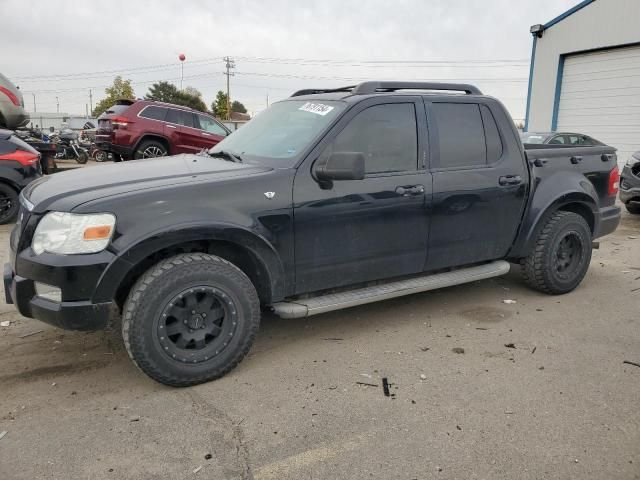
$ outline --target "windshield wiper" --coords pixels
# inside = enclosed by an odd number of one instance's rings
[[[209,156],[218,158],[222,158],[236,163],[242,163],[243,161],[242,157],[240,155],[224,150],[220,150],[216,152],[209,152]]]

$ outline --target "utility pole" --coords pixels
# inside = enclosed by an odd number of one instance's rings
[[[90,88],[89,92],[89,96],[90,108],[91,113],[93,112],[92,95],[92,91]]]
[[[59,97],[56,96],[55,99],[56,97],[56,112],[59,113]]]
[[[227,78],[227,120],[231,120],[231,110],[230,89],[230,76],[235,75],[230,70],[235,68],[235,64],[233,60],[229,56],[223,58],[225,65],[226,70],[224,74]]]
[[[36,100],[35,93],[32,93],[33,98],[34,112],[34,114],[37,110],[36,109]]]
[[[88,104],[85,104],[85,115],[87,119],[89,117]]]

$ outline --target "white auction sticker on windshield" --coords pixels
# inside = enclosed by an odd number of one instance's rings
[[[300,110],[305,111],[323,116],[327,115],[330,111],[331,112],[335,107],[327,105],[318,103],[307,102],[298,109]]]

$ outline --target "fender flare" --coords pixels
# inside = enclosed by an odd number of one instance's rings
[[[549,214],[563,209],[563,207],[572,206],[572,211],[575,205],[581,210],[577,213],[585,213],[589,212],[592,218],[585,219],[591,224],[592,233],[597,226],[599,221],[599,213],[596,201],[593,196],[584,191],[572,191],[552,198],[540,206],[530,207],[523,221],[518,237],[508,256],[510,258],[520,258],[526,255],[532,247],[536,240],[536,234]]]
[[[228,243],[249,253],[258,264],[260,277],[266,276],[267,292],[267,300],[271,302],[284,298],[285,286],[285,276],[284,267],[279,255],[273,246],[266,238],[244,227],[231,224],[191,224],[169,226],[134,242],[121,251],[113,252],[117,255],[115,260],[107,266],[100,279],[92,300],[96,302],[104,302],[114,299],[119,288],[130,273],[143,261],[158,252],[190,242],[205,241],[219,241]]]

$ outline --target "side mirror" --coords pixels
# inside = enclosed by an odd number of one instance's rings
[[[334,152],[325,160],[317,162],[314,167],[314,173],[317,179],[321,181],[346,180],[361,180],[365,178],[365,157],[363,153],[359,152]]]

